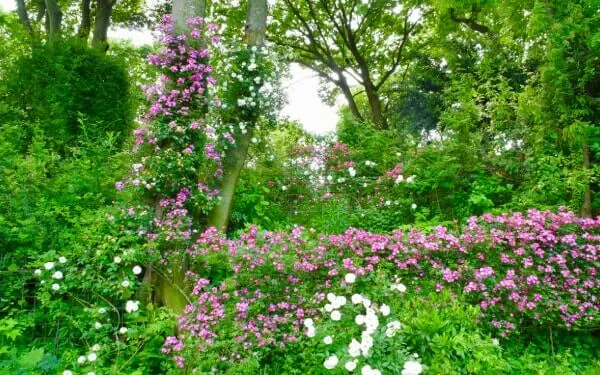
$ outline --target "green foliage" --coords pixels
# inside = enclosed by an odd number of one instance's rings
[[[401,9],[396,1],[321,1],[334,7],[311,9],[309,1],[293,2],[301,16],[309,20],[319,43],[307,43],[301,18],[279,5],[270,24],[273,38],[293,49],[295,59],[315,68],[330,81],[339,80],[339,70],[360,71],[356,55],[365,57],[372,78],[381,79],[394,63],[399,65],[377,88],[389,128],[384,130],[356,120],[349,108],[343,107],[334,141],[312,136],[295,125],[276,120],[282,103],[278,87],[257,106],[253,99],[265,76],[280,79],[282,63],[266,55],[255,56],[247,50],[224,51],[216,60],[223,106],[215,126],[229,126],[234,134],[256,124],[239,124],[241,114],[257,121],[247,164],[237,188],[230,229],[234,236],[251,223],[267,229],[290,230],[297,224],[316,228],[319,234],[341,233],[351,226],[382,234],[398,228],[429,228],[441,224],[451,227],[473,215],[510,210],[582,208],[586,192],[591,193],[593,214],[600,208],[598,189],[600,150],[600,17],[597,0],[560,1],[410,1]],[[115,194],[114,183],[128,174],[130,135],[140,94],[134,84],[156,82],[155,74],[141,61],[151,51],[113,42],[107,55],[68,38],[51,45],[32,42],[14,14],[0,14],[0,306],[0,374],[59,374],[63,371],[130,374],[182,374],[161,352],[165,337],[175,335],[175,315],[148,302],[139,311],[125,312],[126,301],[149,300],[147,282],[132,271],[132,264],[145,266],[155,260],[136,234],[154,218],[149,211],[114,220],[122,206],[141,208],[128,193]],[[522,335],[497,339],[482,321],[482,312],[459,296],[435,292],[430,280],[406,279],[413,292],[391,298],[388,275],[378,274],[355,288],[389,305],[403,329],[391,340],[378,336],[377,350],[370,359],[387,373],[401,373],[403,362],[417,353],[430,374],[597,374],[600,368],[598,332],[523,327]],[[214,345],[194,358],[197,373],[250,374],[343,374],[346,370],[327,371],[322,364],[331,353],[347,357],[347,342],[359,332],[346,316],[339,322],[323,322],[314,338],[301,337],[284,349],[266,346],[241,359],[232,357],[241,344],[234,339],[239,332],[231,322],[224,322]],[[348,144],[347,159],[359,173],[349,178],[347,166],[334,171],[346,181],[330,185],[303,175],[312,165],[295,160],[298,146],[314,146],[320,142]],[[247,1],[232,9],[230,2],[214,0],[208,13],[227,24],[224,36],[240,39]],[[218,254],[197,265],[193,274],[234,289],[228,255]],[[399,22],[424,3],[422,23],[416,23],[405,52],[395,62],[396,43],[381,44],[390,35],[400,41]],[[146,22],[141,1],[117,2],[112,21],[137,26]],[[367,23],[359,30],[350,22],[358,41],[356,54],[326,11],[345,16],[350,13]],[[353,89],[354,101],[363,115],[371,111],[366,94]],[[167,162],[160,168],[149,165],[148,171],[161,178],[177,175]],[[415,175],[413,183],[397,183],[386,174],[399,165],[404,178]],[[250,279],[276,279],[269,263],[260,274],[247,271]],[[54,270],[64,273],[59,290],[52,289]],[[68,8],[66,30],[71,33],[74,7]],[[98,359],[78,364],[78,358],[97,352]],[[332,347],[322,341],[328,332],[335,336]],[[278,292],[288,285],[264,284]],[[57,262],[52,271],[43,269],[46,262]],[[167,264],[166,271],[177,271],[178,264]],[[257,70],[247,66],[256,57]]]
[[[64,40],[51,46],[34,44],[30,53],[19,56],[3,74],[7,77],[4,81],[0,93],[0,100],[19,114],[18,119],[30,125],[25,132],[25,137],[31,139],[38,130],[45,135],[48,143],[55,150],[62,154],[66,153],[77,141],[87,137],[95,138],[113,132],[117,147],[122,143],[132,128],[136,107],[136,103],[131,94],[131,86],[128,73],[122,60],[113,56],[107,56],[97,50],[89,48],[78,40]],[[86,128],[81,127],[82,120],[87,124]],[[0,111],[0,118],[6,118]]]

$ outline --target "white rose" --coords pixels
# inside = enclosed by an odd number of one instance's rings
[[[421,374],[422,370],[423,370],[422,365],[418,362],[410,360],[404,363],[404,367],[401,373],[403,375],[417,375]]]
[[[337,310],[335,310],[331,312],[331,319],[335,321],[339,321],[341,318],[341,312]]]
[[[336,367],[339,361],[338,357],[336,355],[332,355],[326,359],[324,363],[324,367],[328,369],[332,369]]]
[[[61,271],[57,271],[53,273],[52,278],[57,279],[62,279],[63,277],[63,273]]]
[[[345,366],[344,366],[347,371],[351,372],[355,370],[357,366],[357,360],[352,360],[347,362],[346,362]]]
[[[343,306],[345,305],[347,301],[346,297],[342,296],[337,296],[333,304],[334,306],[334,307],[338,308]]]
[[[330,335],[326,336],[323,340],[323,342],[327,345],[328,345],[332,344],[333,340],[333,339]]]
[[[361,352],[360,348],[361,346],[359,342],[355,339],[352,339],[351,344],[350,342],[348,351],[351,357],[357,357],[359,356]]]
[[[53,268],[54,268],[54,262],[48,262],[44,264],[44,268],[47,270],[49,270]]]
[[[332,303],[335,302],[336,298],[336,295],[332,293],[328,293],[326,297],[328,301]]]
[[[134,266],[132,270],[135,275],[137,275],[141,274],[142,270],[142,269],[139,265],[135,265],[137,266]]]
[[[347,273],[344,278],[347,283],[351,284],[355,282],[356,280],[356,275],[352,273]]]
[[[391,311],[389,306],[385,304],[382,304],[380,308],[380,311],[383,316],[387,316],[389,315]]]
[[[407,288],[404,284],[398,283],[400,284],[393,284],[391,287],[392,290],[397,290],[402,293],[406,292]]]
[[[139,308],[139,301],[136,301],[128,300],[126,303],[125,311],[129,313],[137,311]]]
[[[365,322],[366,317],[363,315],[357,315],[355,318],[355,323],[358,325],[363,325]]]

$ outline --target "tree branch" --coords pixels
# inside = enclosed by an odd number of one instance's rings
[[[409,38],[410,34],[414,29],[415,27],[414,25],[410,26],[409,20],[409,16],[406,16],[404,22],[404,28],[402,40],[396,52],[392,61],[392,67],[385,73],[383,75],[375,86],[378,91],[381,87],[389,78],[395,71],[401,62],[402,60],[402,56],[406,43]]]
[[[48,29],[48,35],[50,39],[56,38],[60,33],[62,18],[63,14],[58,5],[56,0],[45,0],[46,10],[47,10],[46,14]]]
[[[39,23],[43,18],[46,12],[46,5],[44,0],[40,0],[39,8],[38,13],[36,17],[36,22],[38,22]]]
[[[78,29],[77,36],[80,38],[87,40],[91,29],[91,10],[90,8],[91,4],[91,0],[82,0],[81,6],[82,16],[80,24]]]
[[[17,7],[17,11],[20,21],[30,34],[33,34],[33,29],[30,21],[29,18],[27,10],[25,6],[24,0],[16,0]]]
[[[457,16],[455,12],[456,12],[454,8],[450,8],[450,18],[455,22],[467,25],[469,27],[473,30],[483,34],[489,33],[490,29],[486,26],[478,23],[472,18],[479,13],[479,10],[473,5],[472,13],[473,15],[469,18],[465,18]]]

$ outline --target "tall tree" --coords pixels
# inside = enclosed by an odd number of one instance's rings
[[[229,149],[226,155],[224,163],[224,173],[220,193],[220,201],[210,214],[208,224],[226,232],[231,213],[236,186],[238,182],[240,174],[245,164],[251,139],[253,135],[254,126],[258,118],[258,111],[253,110],[251,111],[243,111],[238,121],[252,125],[244,132],[238,132],[235,136],[236,142],[234,147]],[[245,41],[246,45],[249,50],[254,50],[262,48],[264,44],[266,36],[266,27],[268,11],[267,0],[248,0],[247,13],[245,31]]]
[[[344,96],[354,117],[359,120],[371,120],[378,128],[387,128],[387,122],[381,93],[391,76],[408,64],[411,48],[417,48],[419,41],[417,37],[427,10],[420,1],[379,0],[278,0],[274,15],[276,20],[273,24],[273,31],[270,35],[274,42],[284,47],[290,48],[293,53],[293,60],[315,71],[322,79],[338,88]],[[369,104],[368,113],[362,112],[358,106],[349,80],[355,80],[366,96]]]
[[[23,0],[15,0],[17,4],[17,13],[21,22],[31,36],[55,41],[64,32],[68,33],[69,28],[63,27],[63,19],[79,19],[79,25],[76,31],[76,36],[87,41],[92,33],[91,42],[92,46],[106,51],[108,47],[107,36],[111,23],[115,23],[115,12],[118,13],[116,22],[123,25],[132,26],[138,26],[147,18],[143,13],[144,0],[74,0],[67,2],[52,0],[43,0],[27,2]],[[29,16],[29,12],[36,12],[37,16],[33,18]]]
[[[113,10],[117,0],[96,0],[96,9],[92,41],[92,46],[102,49],[108,49],[107,40],[107,35],[110,24],[110,21]]]
[[[169,274],[162,274],[158,273],[151,263],[148,264],[147,271],[144,276],[144,282],[153,289],[155,302],[165,306],[176,312],[182,312],[188,302],[186,292],[184,287],[185,281],[185,275],[189,268],[189,258],[185,254],[180,264],[174,264],[173,268]],[[206,4],[205,0],[173,0],[173,22],[178,33],[188,32],[192,27],[188,25],[187,20],[194,17],[205,17],[206,8]],[[162,220],[165,214],[160,202],[164,197],[160,195],[155,197],[154,205],[155,215],[158,221]],[[141,297],[149,299],[147,295]]]

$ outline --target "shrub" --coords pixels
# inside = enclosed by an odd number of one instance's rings
[[[0,95],[8,105],[21,111],[23,121],[36,126],[52,143],[54,150],[64,153],[83,135],[94,138],[109,132],[114,133],[119,144],[128,136],[133,124],[136,109],[130,86],[126,64],[118,58],[104,54],[96,49],[90,48],[78,40],[67,39],[55,44],[34,44],[30,52],[19,57],[6,74],[3,91]],[[89,126],[85,128],[81,126],[82,120]],[[35,129],[25,129],[30,131],[29,137]]]
[[[583,327],[594,325],[598,318],[596,264],[598,257],[595,243],[600,219],[578,219],[573,213],[561,211],[557,214],[532,210],[526,215],[516,214],[472,218],[461,234],[451,234],[445,227],[437,227],[431,234],[413,230],[383,235],[352,229],[340,235],[321,235],[298,228],[289,233],[260,232],[254,227],[235,241],[225,240],[213,230],[204,232],[188,252],[203,275],[196,275],[195,303],[186,307],[186,312],[179,320],[180,337],[167,340],[164,351],[176,355],[179,365],[184,366],[183,353],[210,351],[215,341],[219,343],[215,350],[227,350],[242,359],[267,347],[286,347],[298,341],[302,334],[304,319],[311,318],[317,321],[324,319],[323,302],[328,293],[345,293],[349,284],[344,278],[349,272],[357,277],[356,290],[372,293],[370,285],[385,285],[380,291],[409,288],[426,293],[447,289],[453,294],[463,294],[466,301],[481,307],[483,319],[491,330],[502,335],[536,326]],[[225,279],[212,280],[209,271],[223,267],[223,262],[229,264],[231,275]],[[386,297],[385,293],[372,297],[376,300]],[[405,285],[394,279],[399,277]]]

